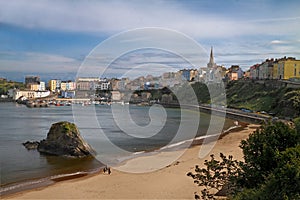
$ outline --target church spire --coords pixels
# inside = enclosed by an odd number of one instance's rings
[[[210,59],[210,63],[214,63],[213,52],[213,47],[211,46]]]
[[[213,54],[213,47],[211,47],[210,57],[209,62],[207,65],[208,68],[213,68],[215,66]]]

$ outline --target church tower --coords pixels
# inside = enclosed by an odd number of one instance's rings
[[[211,69],[216,67],[216,63],[214,63],[213,51],[213,47],[211,47],[210,57],[209,62],[207,65],[207,68]]]

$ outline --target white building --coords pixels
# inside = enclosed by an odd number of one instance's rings
[[[14,89],[9,91],[9,96],[12,96],[13,99],[16,100],[20,98],[20,97],[24,97],[28,99],[42,98],[46,97],[50,95],[50,91],[39,91],[23,90]]]
[[[76,83],[71,81],[67,81],[66,84],[66,90],[75,90],[76,88]]]
[[[81,77],[82,78],[77,78],[76,81],[76,86],[77,90],[96,90],[96,89],[99,85],[100,80],[99,78],[95,78]]]
[[[111,91],[112,98],[111,96],[112,101],[120,101],[121,99],[121,93],[118,91]]]
[[[37,90],[41,91],[45,91],[46,89],[45,82],[40,82],[39,87],[39,89]]]
[[[100,90],[109,90],[110,88],[110,82],[106,81],[107,82],[103,82],[99,83],[98,88]]]

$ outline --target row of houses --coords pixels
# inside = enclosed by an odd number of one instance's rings
[[[59,79],[53,79],[49,80],[48,84],[49,90],[53,92],[62,91],[69,91],[76,90],[76,82],[70,81],[72,80],[66,81],[62,81]]]
[[[267,79],[280,79],[287,80],[293,78],[300,78],[300,61],[295,58],[291,57],[283,57],[285,58],[275,59],[268,59],[261,63],[262,64],[257,64],[250,67],[250,79],[260,79],[258,80]]]

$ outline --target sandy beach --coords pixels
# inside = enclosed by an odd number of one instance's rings
[[[112,167],[112,172],[110,175],[101,173],[91,176],[63,181],[47,187],[34,189],[29,191],[22,192],[1,198],[8,199],[194,199],[194,192],[200,192],[200,188],[195,185],[190,177],[186,176],[187,173],[194,170],[195,165],[203,166],[204,159],[209,159],[209,155],[213,154],[217,155],[221,152],[227,155],[233,155],[234,159],[242,160],[242,152],[239,146],[241,140],[246,139],[248,135],[254,131],[259,125],[250,124],[242,130],[229,133],[220,139],[209,153],[204,157],[200,159],[198,155],[201,145],[194,146],[186,150],[181,157],[168,166],[155,171],[147,168],[154,159],[157,162],[163,162],[168,158],[178,154],[178,152],[164,152],[149,156],[139,157],[128,161],[116,169]],[[123,171],[134,171],[138,170],[139,167],[153,172],[143,173],[128,173]],[[203,144],[202,146],[210,144]]]

